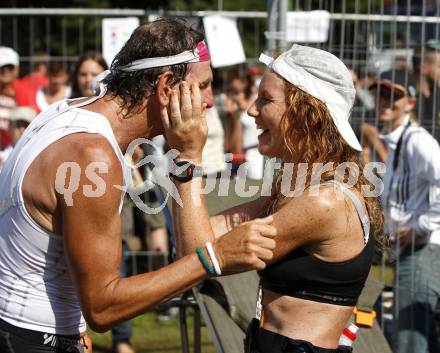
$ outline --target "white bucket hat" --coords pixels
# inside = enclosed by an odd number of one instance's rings
[[[349,71],[342,61],[332,54],[323,50],[294,44],[291,49],[281,54],[278,58],[274,59],[262,53],[259,60],[293,85],[303,90],[312,96],[325,103],[336,126],[343,139],[355,150],[362,151],[362,148],[349,122],[350,113],[354,103],[356,91],[354,89],[352,77]]]

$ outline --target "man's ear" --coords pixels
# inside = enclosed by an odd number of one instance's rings
[[[169,105],[170,95],[172,91],[172,87],[175,83],[174,78],[174,74],[170,71],[166,71],[160,75],[157,82],[156,87],[156,94],[158,98],[158,100],[161,106],[165,106]]]

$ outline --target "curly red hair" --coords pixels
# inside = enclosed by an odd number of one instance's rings
[[[283,161],[293,163],[296,167],[300,162],[308,165],[305,188],[309,187],[312,179],[312,167],[314,163],[325,163],[333,162],[334,168],[330,171],[323,173],[321,180],[325,181],[333,178],[335,174],[337,165],[344,162],[353,162],[359,167],[359,176],[354,187],[361,193],[361,186],[365,185],[372,188],[372,184],[363,174],[364,164],[359,153],[347,144],[338,131],[324,102],[319,100],[297,87],[285,81],[286,110],[281,120],[281,129],[283,133],[284,149]],[[383,246],[383,214],[377,197],[364,197],[367,210],[373,227],[375,238],[379,245]],[[283,173],[282,167],[274,181],[273,193],[269,205],[268,213],[273,213],[282,206],[286,199],[281,190],[281,177]],[[295,172],[292,186],[296,183]]]

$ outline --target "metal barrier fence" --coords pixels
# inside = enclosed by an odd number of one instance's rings
[[[427,80],[420,70],[429,59],[429,52],[433,47],[435,52],[440,49],[440,3],[427,1],[417,2],[408,0],[405,7],[394,2],[389,6],[389,1],[300,1],[296,0],[291,7],[304,10],[326,9],[330,11],[329,40],[324,43],[309,43],[332,52],[343,60],[357,77],[358,99],[353,112],[354,125],[364,144],[365,138],[361,132],[363,123],[368,122],[380,128],[379,112],[372,96],[368,96],[367,86],[377,78],[380,72],[389,69],[401,68],[408,74],[416,73],[416,87],[423,87]],[[239,31],[244,40],[246,52],[249,62],[254,63],[266,46],[267,12],[201,12],[163,12],[138,10],[78,9],[0,9],[0,44],[12,47],[18,51],[24,71],[29,70],[41,54],[71,63],[88,49],[101,49],[101,22],[104,17],[137,16],[144,22],[150,16],[160,15],[193,18],[198,24],[204,15],[217,14],[237,18]],[[433,282],[440,282],[439,270],[430,267],[433,262],[420,262],[420,253],[424,250],[426,258],[432,255],[423,244],[417,244],[414,237],[422,235],[413,233],[413,240],[406,256],[396,256],[393,264],[383,255],[378,261],[377,278],[388,286],[385,303],[377,308],[385,314],[381,316],[382,327],[389,327],[392,332],[401,312],[390,309],[390,302],[399,303],[399,296],[406,291],[413,298],[404,300],[415,302],[417,296],[430,296],[423,302],[431,304],[423,310],[432,311],[438,298],[432,286]],[[415,112],[416,118],[424,127],[438,138],[438,122],[440,109],[437,102],[437,79],[429,79],[432,84],[431,116],[421,116],[422,106],[418,105]],[[153,258],[159,254],[152,252],[130,252],[132,273],[150,271],[153,267]],[[424,275],[424,271],[432,271],[432,283],[425,283],[425,288],[416,288],[418,278]],[[408,209],[412,224],[416,224],[420,215],[428,210]],[[408,324],[408,331],[418,326],[417,317],[411,316]],[[408,271],[406,284],[402,284],[392,278],[399,278],[403,271]],[[413,64],[414,51],[419,54],[419,73]],[[416,183],[427,183],[432,186],[437,183],[437,179],[426,180],[421,177]],[[408,161],[408,168],[421,165],[416,155],[413,160]],[[392,245],[394,253],[398,253],[399,243],[399,239]],[[418,101],[423,101],[422,92],[419,88],[417,95]],[[433,221],[437,221],[435,211],[431,210]],[[438,199],[433,199],[429,205],[436,203]],[[374,147],[370,153],[375,153]]]
[[[189,21],[197,26],[201,25],[201,18],[206,15],[214,14],[219,12],[199,12],[193,13],[172,11],[162,12],[137,9],[119,9],[115,10],[107,9],[0,9],[0,44],[14,48],[20,55],[20,61],[24,72],[28,72],[36,60],[49,58],[63,61],[68,63],[72,63],[87,50],[93,49],[102,51],[101,29],[102,19],[110,17],[138,17],[141,23],[158,16],[169,16],[184,17]],[[264,36],[266,13],[262,12],[220,12],[221,15],[238,18],[238,29],[243,33],[244,29],[254,34],[246,42],[245,49],[250,60],[257,58],[259,54],[265,48]]]
[[[248,63],[256,63],[259,55],[266,47],[267,37],[272,35],[267,32],[267,12],[201,11],[194,12],[172,11],[150,11],[139,9],[15,9],[0,9],[0,44],[14,48],[20,54],[21,74],[29,72],[37,61],[61,60],[72,65],[86,50],[93,49],[100,51],[102,47],[101,30],[102,19],[108,17],[124,17],[131,16],[138,17],[142,23],[158,16],[169,16],[184,17],[200,27],[202,17],[214,14],[237,18],[238,27],[243,40]],[[377,71],[392,67],[393,60],[402,65],[407,64],[411,70],[411,59],[414,47],[439,39],[439,8],[434,9],[424,0],[418,15],[413,15],[409,6],[405,13],[398,6],[384,6],[385,1],[351,1],[296,1],[292,2],[295,9],[310,10],[325,9],[331,12],[328,42],[315,44],[338,55],[355,72],[360,80],[366,80],[377,75]],[[369,119],[372,114],[365,107],[356,106],[354,117],[362,120]],[[353,13],[346,13],[349,6]],[[426,124],[432,132],[434,127]],[[417,2],[406,1],[409,4]],[[335,14],[335,10],[342,11]]]

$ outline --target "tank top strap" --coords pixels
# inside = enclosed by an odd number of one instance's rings
[[[56,109],[56,112],[43,122],[40,121],[40,119],[34,119],[28,128],[30,131],[25,135],[23,140],[29,140],[36,133],[47,124],[51,121],[58,117],[58,116],[75,108],[80,108],[84,106],[92,103],[101,98],[105,95],[106,91],[105,89],[100,91],[99,95],[88,98],[81,102],[74,104],[69,104],[69,103],[79,99],[65,99],[65,106],[62,106],[59,101],[55,103],[48,108],[52,107],[56,105],[57,106],[52,109]]]
[[[361,201],[357,195],[346,187],[346,186],[338,181],[334,180],[330,180],[320,185],[324,185],[330,183],[334,184],[340,187],[340,189],[346,196],[350,198],[353,203],[355,207],[362,225],[363,229],[364,237],[364,241],[366,245],[369,239],[370,231],[370,227],[369,218],[365,209]]]
[[[20,163],[16,163],[15,174],[20,176],[12,179],[14,180],[10,187],[10,194],[15,206],[22,206],[23,203],[21,186],[27,169],[35,157],[45,148],[49,145],[62,137],[75,132],[84,132],[99,133],[103,135],[111,145],[115,153],[121,164],[123,177],[123,185],[121,185],[121,201],[119,207],[121,213],[123,200],[127,187],[130,185],[132,168],[126,161],[122,152],[119,147],[109,124],[103,117],[92,125],[89,121],[79,114],[74,114],[68,123],[55,121],[62,114],[67,113],[76,108],[80,108],[97,100],[106,93],[102,90],[100,95],[69,105],[67,99],[63,102],[57,102],[46,110],[46,115],[34,120],[29,128],[18,142],[21,148],[31,142],[33,136],[39,133],[43,128],[47,127],[51,128],[50,134],[43,144],[43,146],[39,146],[30,150],[22,148],[22,153],[26,152],[26,156],[19,159]],[[103,129],[98,129],[100,125]]]

